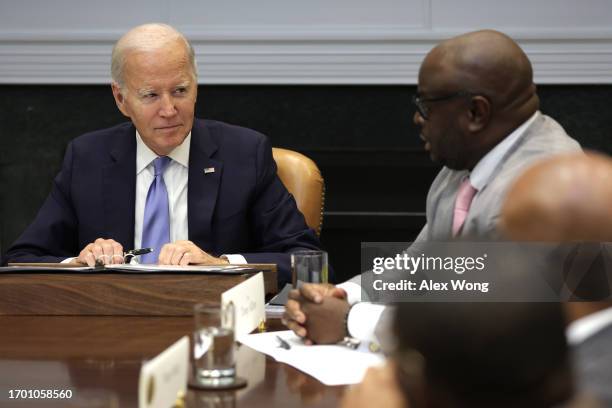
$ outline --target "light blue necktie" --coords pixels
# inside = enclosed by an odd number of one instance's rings
[[[145,206],[142,239],[142,248],[146,248],[150,247],[154,249],[151,253],[141,255],[140,263],[157,263],[160,251],[163,245],[170,242],[170,232],[168,194],[163,177],[163,173],[171,159],[165,156],[156,158],[153,162],[154,166],[154,179],[151,184],[147,196]]]

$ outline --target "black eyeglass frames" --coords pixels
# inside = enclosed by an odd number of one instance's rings
[[[431,103],[444,101],[449,100],[460,97],[470,97],[474,95],[473,93],[466,91],[461,91],[453,93],[443,96],[426,98],[422,97],[417,93],[413,95],[413,102],[415,105],[418,112],[423,119],[428,119],[429,107],[428,109],[427,103]]]

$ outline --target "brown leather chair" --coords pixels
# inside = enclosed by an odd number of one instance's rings
[[[323,178],[317,166],[311,159],[300,153],[291,150],[280,148],[272,148],[273,156],[278,168],[277,173],[279,177],[289,192],[294,196],[299,210],[303,213],[307,225],[315,231],[317,235],[320,235],[323,219],[324,197],[325,190]]]

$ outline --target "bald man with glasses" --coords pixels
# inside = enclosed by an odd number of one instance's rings
[[[489,30],[466,33],[442,42],[429,52],[420,66],[417,95],[413,98],[416,108],[413,121],[421,128],[420,136],[432,160],[443,167],[430,188],[426,204],[426,223],[415,242],[446,241],[458,237],[498,238],[497,222],[506,190],[522,170],[539,159],[558,153],[581,150],[579,144],[571,138],[557,122],[539,111],[539,102],[530,61],[518,44],[505,34]],[[307,285],[291,293],[284,317],[287,326],[310,342],[333,343],[347,336],[374,341],[374,330],[385,306],[357,302],[361,297],[360,276],[337,286]]]

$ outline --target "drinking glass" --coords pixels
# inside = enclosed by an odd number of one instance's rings
[[[223,307],[215,307],[205,304],[195,304],[194,309],[195,329],[193,337],[193,357],[195,380],[202,385],[214,387],[233,383],[236,375],[234,350],[235,346],[234,335],[234,329],[235,315],[233,303],[229,304]]]
[[[323,251],[310,250],[308,251],[297,251],[291,254],[292,282],[294,288],[298,287],[298,282],[317,283],[328,283],[328,257],[327,252]]]

